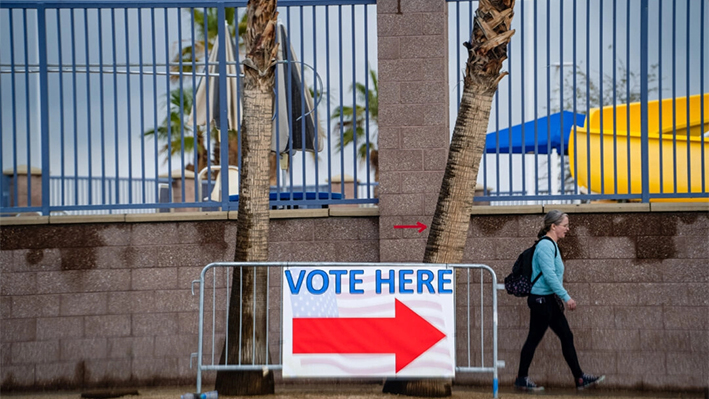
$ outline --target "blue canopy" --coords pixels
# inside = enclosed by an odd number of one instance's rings
[[[529,121],[511,128],[511,152],[515,154],[534,153],[535,149],[535,122],[537,130],[537,150],[539,154],[546,154],[555,148],[559,154],[567,152],[570,133],[573,129],[574,124],[584,126],[585,114],[577,114],[574,122],[574,113],[569,111],[562,112],[553,114],[548,117],[541,117],[536,120]],[[486,140],[485,153],[497,153],[498,143],[500,154],[510,153],[510,127],[496,132],[487,133]],[[524,127],[524,151],[522,139],[522,127]],[[564,148],[562,148],[562,131]]]

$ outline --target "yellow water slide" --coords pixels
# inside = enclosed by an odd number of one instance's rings
[[[703,96],[703,124],[702,119],[702,95],[648,101],[648,133],[649,189],[651,194],[662,193],[701,193],[703,189],[709,189],[709,134],[709,93]],[[569,150],[570,168],[580,187],[585,187],[595,193],[613,194],[638,194],[642,192],[641,121],[641,103],[632,103],[592,109],[583,126],[570,131]],[[672,198],[654,199],[651,201],[709,201],[705,198]]]

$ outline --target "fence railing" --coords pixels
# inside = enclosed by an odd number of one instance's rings
[[[284,343],[284,291],[290,286],[282,278],[285,269],[296,270],[305,268],[309,270],[326,268],[343,269],[375,268],[381,270],[392,268],[418,269],[425,268],[442,268],[455,270],[451,277],[455,307],[452,325],[445,327],[445,320],[435,312],[429,320],[437,329],[452,328],[455,333],[452,354],[440,347],[436,352],[436,364],[446,363],[440,359],[453,359],[455,373],[492,373],[493,397],[498,397],[498,367],[504,367],[504,362],[498,361],[497,330],[497,276],[489,266],[477,264],[367,263],[294,262],[218,262],[204,266],[199,279],[192,282],[192,292],[195,296],[194,284],[199,284],[199,332],[197,352],[190,356],[196,358],[197,376],[197,393],[202,391],[203,373],[227,370],[283,370],[284,348],[293,350]],[[379,316],[394,304],[394,295],[376,295],[372,292],[364,298],[348,299],[346,275],[341,274],[343,294],[335,293],[335,283],[331,282],[328,289],[324,289],[324,281],[311,285],[323,284],[323,293],[306,297],[308,305],[319,311],[326,308],[327,316],[293,314],[293,320],[297,317],[347,317],[372,317],[373,313]],[[369,363],[362,369],[342,366],[348,373],[372,376],[373,370],[381,372],[382,367]],[[236,329],[238,337],[229,338],[227,331],[230,324],[248,327]],[[412,302],[424,309],[432,308],[425,299],[415,298]],[[243,310],[246,305],[255,307],[245,314],[253,315],[253,320],[243,320]],[[232,290],[239,290],[240,303],[230,303]],[[229,350],[239,350],[236,362],[229,362]],[[244,341],[257,335],[267,354],[255,346],[256,339]],[[365,275],[363,287],[366,294],[368,285],[375,286]],[[266,314],[260,314],[256,306],[265,306]],[[252,342],[251,347],[242,350],[243,342]],[[300,307],[301,303],[288,301],[291,307]],[[249,281],[254,285],[247,289],[242,281]],[[391,286],[405,284],[397,280],[391,282]],[[362,306],[363,312],[352,307]],[[248,271],[252,277],[243,277]],[[240,311],[229,312],[230,307]],[[331,358],[328,364],[333,365]]]
[[[707,201],[709,197],[709,93],[705,83],[709,6],[705,0],[603,0],[545,1],[524,0],[516,2],[512,28],[516,30],[508,49],[508,57],[502,69],[510,74],[502,80],[494,99],[485,151],[477,183],[489,188],[490,194],[475,198],[479,201],[596,201]],[[478,1],[448,0],[451,104],[459,104],[463,88],[462,81],[467,51],[461,44],[469,39]],[[454,126],[458,108],[452,105],[450,122]]]
[[[157,202],[160,195],[161,185],[167,186],[171,183],[168,178],[158,179],[133,180],[126,178],[119,179],[83,178],[72,178],[50,177],[50,206],[60,206],[70,204],[91,208],[92,204],[88,201],[99,199],[101,204],[143,204]],[[102,209],[69,211],[66,214],[89,214],[110,213],[111,210]],[[158,209],[122,209],[120,213],[147,213],[156,212]]]
[[[11,0],[0,3],[0,75],[2,91],[0,98],[1,155],[4,174],[2,193],[10,205],[3,213],[39,212],[114,211],[130,209],[177,209],[203,206],[201,192],[221,210],[237,209],[238,168],[241,164],[241,97],[243,46],[239,32],[244,23],[246,1],[103,1],[92,3],[53,0],[42,2]],[[375,0],[280,0],[277,40],[280,48],[276,77],[271,174],[272,191],[292,194],[272,200],[278,206],[314,206],[334,204],[368,205],[378,203],[373,191],[347,188],[348,179],[365,186],[373,186],[375,173],[370,158],[376,149],[376,113],[370,112],[370,100],[378,89],[368,67],[376,60],[376,47],[368,42],[376,33]],[[160,202],[159,196],[135,195],[136,183],[117,185],[110,198],[130,197],[131,201],[110,201],[103,190],[88,190],[84,198],[53,192],[63,186],[52,185],[50,175],[73,180],[86,178],[93,186],[108,187],[111,181],[155,181],[164,173],[178,183],[167,185],[167,202]],[[230,165],[228,174],[216,169],[219,164]],[[316,187],[315,193],[303,192],[306,186]]]
[[[0,152],[4,177],[2,182],[3,213],[106,212],[135,209],[175,210],[202,207],[205,198],[222,211],[236,208],[240,146],[241,44],[238,33],[247,2],[219,0],[203,2],[154,0],[147,2],[120,0],[95,2],[50,0],[42,2],[10,0],[0,2]],[[509,72],[495,95],[478,181],[489,193],[475,199],[499,205],[513,202],[666,201],[706,201],[709,197],[709,96],[705,83],[709,6],[703,0],[554,0],[546,1],[517,0],[512,28],[516,30],[503,69]],[[352,187],[376,185],[378,92],[376,76],[376,15],[376,0],[281,0],[278,40],[283,50],[277,68],[273,133],[274,158],[270,161],[272,191],[292,193],[287,197],[275,196],[274,206],[374,205],[378,202],[376,192]],[[100,188],[112,180],[154,181],[162,174],[173,177],[163,201],[131,192],[137,185],[118,186],[112,197],[136,199],[131,203],[104,200],[104,192],[87,191],[87,200],[55,193],[51,177],[101,179]],[[462,45],[469,37],[477,1],[449,0],[449,67],[451,104],[457,104],[462,92],[462,71],[467,55]],[[231,165],[229,174],[215,170],[218,164]],[[451,128],[458,108],[451,106]]]
[[[50,176],[50,206],[54,209],[63,209],[67,204],[71,204],[71,210],[52,210],[51,214],[72,215],[86,215],[169,212],[170,208],[160,207],[151,207],[151,204],[169,204],[171,201],[170,192],[177,195],[177,191],[170,188],[179,185],[179,179],[166,178],[133,180],[126,178],[99,178]],[[293,191],[282,188],[282,192],[276,191],[278,187],[271,187],[271,209],[299,209],[328,207],[337,204],[324,198],[313,198],[308,201],[302,201],[302,193],[326,193],[331,189],[326,183],[318,186],[294,187]],[[210,188],[217,184],[217,180],[204,180],[200,182],[196,193],[188,185],[187,196],[195,199],[200,207],[189,210],[213,211],[220,209],[210,197]],[[15,209],[19,197],[25,198],[28,193],[15,189],[14,181],[11,176],[3,175],[4,185],[10,189],[3,192],[0,201],[3,211]],[[356,191],[359,198],[374,197],[377,183],[367,185],[351,182],[347,195],[353,196]],[[119,204],[124,206],[120,209],[109,209],[90,202],[97,199],[100,204]],[[35,183],[36,194],[41,195],[41,187]],[[5,216],[16,214],[9,211]],[[30,179],[38,180],[33,175]]]

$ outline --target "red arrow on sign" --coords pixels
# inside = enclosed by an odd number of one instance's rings
[[[396,298],[395,303],[395,318],[293,318],[293,354],[385,354],[394,353],[397,373],[446,336],[439,330]]]
[[[419,233],[420,233],[426,229],[428,227],[426,225],[418,221],[416,225],[395,225],[394,228],[397,229],[406,229],[410,228],[419,229]]]

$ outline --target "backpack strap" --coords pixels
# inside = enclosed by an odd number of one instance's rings
[[[540,270],[540,272],[537,276],[532,282],[532,286],[534,286],[534,285],[539,279],[543,273]]]
[[[556,243],[554,243],[552,239],[545,235],[537,242],[538,245],[538,242],[544,239],[548,239],[548,240],[552,241],[553,244],[555,249],[555,253],[554,258],[556,258],[557,254],[557,247]],[[532,286],[534,286],[534,285],[542,275],[543,273],[541,270],[539,273],[532,282]]]

